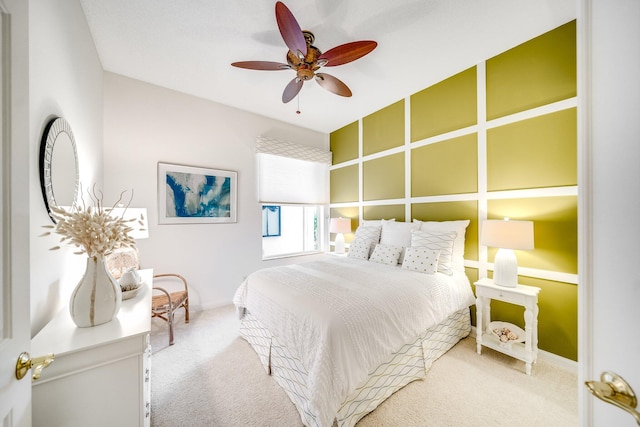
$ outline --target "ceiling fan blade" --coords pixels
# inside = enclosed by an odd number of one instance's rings
[[[291,101],[298,94],[301,89],[303,85],[303,81],[296,77],[287,84],[283,93],[282,98],[282,103],[287,103]]]
[[[350,89],[343,82],[337,78],[331,75],[324,73],[316,73],[316,80],[320,86],[329,91],[335,94],[345,97],[351,97],[352,93]]]
[[[318,59],[327,61],[326,66],[336,66],[348,63],[365,56],[377,47],[377,42],[373,41],[357,41],[344,44],[333,48],[323,53]]]
[[[291,52],[297,55],[307,56],[307,45],[300,26],[291,12],[281,1],[277,1],[275,6],[276,20],[281,34],[285,43]]]
[[[266,70],[268,71],[273,70],[281,70],[290,69],[291,67],[287,64],[269,61],[244,61],[240,62],[235,62],[230,65],[240,68],[256,70]]]

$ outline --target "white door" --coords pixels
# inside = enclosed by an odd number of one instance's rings
[[[611,371],[623,377],[636,392],[640,392],[640,251],[640,0],[578,0],[578,31],[580,67],[581,71],[579,93],[581,100],[581,155],[580,164],[583,168],[580,174],[581,249],[580,338],[580,382],[581,426],[638,426],[632,415],[591,395],[582,384],[587,380],[599,380],[602,371]]]
[[[30,375],[19,382],[15,376],[15,368],[19,353],[30,350],[29,273],[29,229],[28,206],[29,183],[28,116],[26,67],[24,57],[28,53],[25,47],[26,17],[26,8],[15,0],[0,0],[0,131],[1,147],[0,178],[0,235],[1,239],[0,258],[0,426],[31,426],[31,384]],[[17,20],[13,20],[12,12],[18,10]],[[19,59],[15,59],[19,55],[24,55]]]

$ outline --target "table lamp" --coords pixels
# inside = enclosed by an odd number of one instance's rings
[[[517,287],[518,277],[517,259],[513,250],[529,250],[534,249],[533,221],[513,221],[506,218],[503,220],[484,220],[482,228],[480,242],[483,245],[499,248],[494,261],[494,272],[493,279],[495,284],[506,287]]]
[[[344,237],[343,233],[351,233],[351,219],[347,218],[331,218],[330,225],[330,233],[336,233],[335,244],[335,253],[340,254],[345,254],[345,244]]]

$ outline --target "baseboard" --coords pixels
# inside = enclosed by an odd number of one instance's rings
[[[539,349],[538,354],[538,359],[554,365],[561,368],[578,375],[578,362],[574,361],[544,350]],[[476,327],[472,325],[472,330],[470,336],[476,338]]]

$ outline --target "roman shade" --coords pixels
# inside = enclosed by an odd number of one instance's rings
[[[327,204],[329,200],[329,168],[332,158],[332,153],[326,150],[271,138],[258,137],[256,141],[256,151],[257,155],[259,200],[262,203],[286,204]]]

